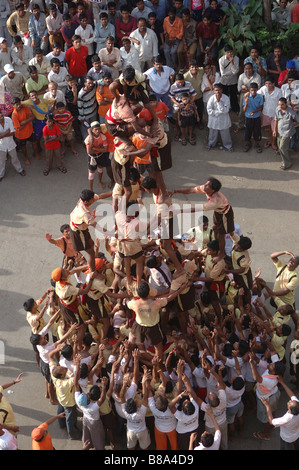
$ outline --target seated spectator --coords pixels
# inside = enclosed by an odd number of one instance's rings
[[[41,49],[44,54],[47,53],[49,46],[47,27],[45,13],[41,12],[39,4],[34,3],[32,6],[32,13],[29,18],[29,33],[31,41],[30,45],[33,50],[37,49]]]
[[[277,23],[279,24],[281,28],[285,29],[291,24],[292,20],[291,10],[287,7],[288,0],[279,0],[278,5],[275,3],[271,14],[272,20],[272,21]]]
[[[217,46],[216,44],[219,37],[218,27],[212,22],[209,14],[205,14],[201,22],[197,26],[198,47],[197,48],[197,59],[200,65],[207,64],[208,62],[215,65],[217,60]]]
[[[123,5],[120,9],[121,16],[116,20],[115,24],[116,38],[118,42],[119,47],[123,46],[122,45],[122,38],[125,36],[129,37],[132,32],[137,28],[137,19],[130,15],[130,10],[128,6],[127,5]]]
[[[109,22],[108,12],[102,11],[99,16],[100,21],[96,23],[94,31],[94,41],[96,44],[96,55],[102,48],[106,47],[105,46],[106,37],[111,36],[115,37],[115,26]]]

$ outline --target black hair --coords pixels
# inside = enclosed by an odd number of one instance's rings
[[[37,70],[36,66],[32,65],[29,65],[27,71],[28,69],[28,72],[29,74],[33,72],[36,72]]]
[[[289,336],[291,333],[291,328],[290,326],[286,324],[282,324],[282,335],[285,336]]]
[[[188,8],[184,8],[181,12],[182,15],[190,16],[190,10]],[[189,64],[190,66],[190,61]]]
[[[93,401],[98,401],[101,395],[101,391],[99,387],[96,385],[95,385],[91,387],[89,391],[90,399]]]
[[[81,192],[80,198],[83,202],[87,202],[94,198],[94,192],[92,190],[86,189]]]
[[[233,49],[233,47],[228,44],[227,43],[224,47],[224,51],[232,51]]]
[[[194,414],[195,412],[195,408],[194,404],[190,401],[188,400],[183,403],[182,410],[184,414],[189,416]]]
[[[66,344],[61,350],[61,352],[62,356],[66,359],[71,359],[71,358],[73,354],[73,348],[70,344]]]
[[[93,340],[93,338],[90,332],[85,332],[85,333],[83,337],[83,344],[86,346],[90,346],[92,344]]]
[[[155,57],[154,62],[155,63],[163,63],[163,59],[161,55],[157,55],[159,56]]]
[[[130,9],[128,5],[122,5],[120,8],[120,12],[125,11],[129,12],[130,14]]]
[[[275,80],[273,76],[271,75],[267,75],[265,78],[265,82],[270,81],[271,83],[275,83]]]
[[[81,363],[80,366],[80,378],[83,379],[87,378],[89,373],[89,369],[87,364],[85,363]]]
[[[61,102],[58,102],[55,106],[56,109],[65,107],[65,104],[64,103],[60,101]]]
[[[183,74],[179,72],[178,74],[177,72],[176,79],[177,80],[184,80],[184,75]]]
[[[278,375],[283,376],[285,372],[286,367],[284,363],[282,361],[278,361],[274,363],[274,371],[275,375]]]
[[[252,242],[250,238],[245,236],[243,237],[241,237],[238,242],[238,246],[244,251],[250,249],[252,246]]]
[[[60,66],[60,60],[57,58],[55,57],[50,60],[50,65],[53,66],[53,64],[59,64]]]
[[[142,185],[145,189],[149,189],[148,190],[157,188],[157,183],[155,179],[149,176],[147,176],[143,179],[142,184]]]
[[[40,48],[36,48],[35,51],[35,55],[39,54],[43,54],[43,52]]]
[[[36,346],[40,344],[41,335],[37,334],[32,334],[30,338],[30,343],[34,346]]]
[[[221,191],[220,190],[222,186],[221,182],[217,179],[213,177],[210,177],[206,180],[208,181],[211,188],[215,192]]]
[[[108,18],[108,14],[107,13],[103,11],[104,12],[101,12],[99,17],[100,19],[103,18]]]
[[[148,297],[150,290],[149,286],[146,282],[143,282],[138,286],[137,290],[138,296],[143,299],[146,299],[144,298]]]
[[[63,14],[63,18],[62,16],[63,21],[65,21],[71,19],[71,15],[68,13]]]
[[[25,311],[30,312],[31,312],[35,301],[33,298],[29,298],[28,300],[24,302],[23,307]]]
[[[174,6],[170,6],[168,10],[168,14],[171,13],[177,14],[176,13],[176,8]]]
[[[96,55],[94,55],[91,57],[91,61],[92,63],[97,62],[101,62],[101,60],[98,55],[94,54]]]
[[[252,89],[250,88],[254,89],[258,89],[258,84],[254,82],[250,84],[249,89]]]
[[[152,255],[147,258],[145,263],[146,267],[151,268],[149,269],[157,267],[157,257],[154,255]]]
[[[139,172],[135,167],[131,167],[129,173],[129,180],[132,181],[137,182],[140,178],[140,174]]]
[[[286,104],[287,103],[287,99],[284,97],[280,97],[278,101],[281,102],[285,103]]]
[[[207,247],[214,251],[219,251],[219,241],[217,240],[213,240],[207,243]]]
[[[129,398],[125,403],[125,411],[129,414],[135,413],[137,409],[137,406],[133,398]]]
[[[135,75],[135,70],[133,66],[130,65],[126,67],[123,72],[123,78],[127,81],[132,81],[134,79]]]
[[[297,78],[297,72],[293,70],[292,70],[288,72],[288,79],[289,79],[291,78],[296,80]]]
[[[211,433],[206,432],[202,435],[201,440],[201,442],[204,447],[207,448],[211,447],[213,445],[214,441],[214,435]]]
[[[223,90],[223,86],[219,81],[218,83],[214,83],[213,88],[214,89],[218,88],[222,90]]]
[[[245,383],[243,378],[239,376],[240,377],[236,377],[233,381],[232,384],[232,388],[235,390],[239,391],[240,390],[244,387]]]

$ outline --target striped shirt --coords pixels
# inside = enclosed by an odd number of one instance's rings
[[[83,87],[80,91],[79,90],[77,103],[79,115],[79,119],[82,120],[91,118],[97,111],[96,90],[96,86],[95,84],[91,91],[86,91]]]
[[[181,102],[180,98],[182,94],[187,93],[189,94],[190,98],[196,96],[196,92],[194,88],[190,82],[185,80],[184,84],[181,88],[176,82],[171,86],[169,93],[169,96],[174,99],[178,102],[180,103]]]
[[[69,111],[66,110],[62,113],[56,113],[54,116],[54,120],[57,125],[62,128],[67,127],[74,119],[72,115]]]

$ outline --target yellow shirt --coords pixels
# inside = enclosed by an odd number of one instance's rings
[[[127,305],[129,309],[133,310],[136,315],[136,321],[139,325],[144,326],[150,327],[154,326],[159,322],[160,318],[160,312],[159,314],[161,308],[167,305],[167,299],[158,298],[156,299],[134,299],[129,301]]]
[[[274,282],[273,291],[276,291],[288,288],[290,291],[289,293],[283,296],[280,296],[280,299],[286,304],[293,305],[295,301],[294,291],[297,286],[298,288],[299,282],[299,278],[297,270],[290,271],[287,266],[283,261],[278,260],[275,264],[277,271],[277,276]]]
[[[216,263],[213,263],[211,255],[207,255],[206,259],[205,272],[205,276],[209,278],[213,279],[213,281],[220,281],[224,279],[226,275],[223,271],[225,268],[225,262],[223,259]]]
[[[40,101],[38,105],[34,105],[33,100],[29,99],[21,102],[23,105],[28,107],[32,112],[34,116],[37,120],[44,120],[46,115],[49,111],[50,108],[49,101],[44,99],[40,99]]]
[[[57,399],[61,406],[66,407],[71,407],[75,405],[74,388],[74,378],[72,377],[73,378],[58,379],[53,376],[52,372],[53,368],[57,365],[51,364],[50,367],[51,376],[53,381],[53,384],[56,390],[56,393]]]

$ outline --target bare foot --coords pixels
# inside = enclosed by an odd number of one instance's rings
[[[26,165],[30,165],[31,163],[29,159],[26,159],[25,162]]]
[[[56,400],[50,400],[50,404],[53,405],[58,405],[58,401]]]

